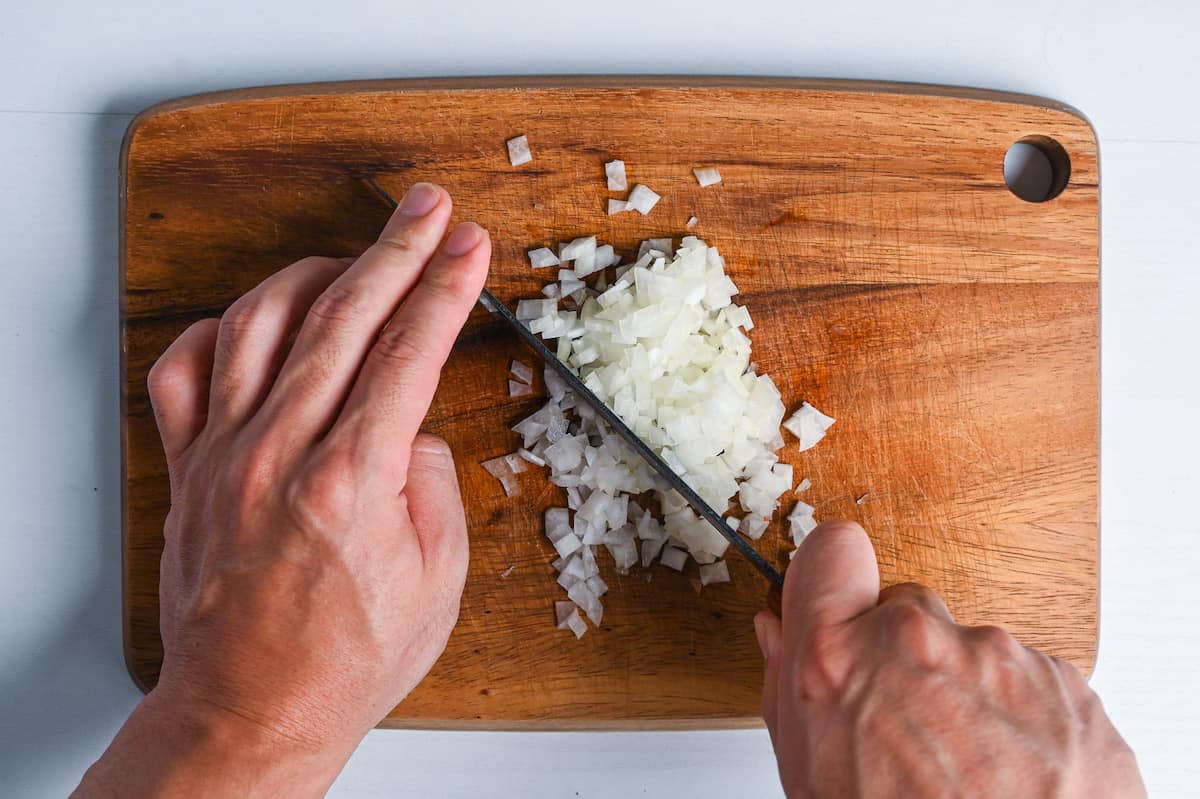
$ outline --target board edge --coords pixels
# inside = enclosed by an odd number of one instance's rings
[[[1084,113],[1069,104],[1049,98],[1012,91],[933,83],[819,77],[651,74],[576,74],[572,75],[492,75],[448,77],[377,78],[373,79],[262,85],[205,92],[169,99],[147,107],[136,115],[130,125],[126,146],[133,133],[151,118],[173,112],[229,103],[279,98],[360,92],[364,93],[493,90],[582,89],[674,89],[698,88],[763,90],[779,89],[908,95],[997,102],[1038,107],[1071,115],[1087,125],[1094,141],[1098,141],[1094,125]]]

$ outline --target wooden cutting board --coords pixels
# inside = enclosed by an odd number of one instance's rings
[[[1023,642],[1092,669],[1097,641],[1098,469],[1098,170],[1096,137],[1087,122],[1069,108],[1037,98],[940,87],[778,79],[538,78],[370,82],[235,91],[169,102],[141,114],[130,128],[123,155],[124,625],[128,665],[139,686],[152,687],[161,666],[156,581],[169,488],[145,388],[146,371],[173,338],[195,319],[214,316],[270,273],[303,256],[358,254],[373,238],[388,212],[355,176],[372,173],[397,196],[414,180],[436,180],[454,195],[457,219],[475,219],[492,231],[496,257],[488,285],[507,303],[536,294],[547,273],[529,270],[525,250],[593,232],[627,253],[644,237],[682,234],[689,216],[700,218],[695,232],[720,248],[755,320],[754,358],[776,381],[790,409],[805,399],[839,419],[825,442],[802,455],[789,435],[783,458],[814,483],[805,497],[823,518],[856,518],[874,537],[884,583],[918,580],[940,591],[961,623],[1003,625]],[[553,550],[541,534],[541,511],[564,498],[539,473],[522,474],[523,496],[510,500],[478,464],[517,447],[509,426],[538,406],[539,399],[507,399],[508,360],[534,360],[498,323],[478,311],[460,338],[425,426],[454,447],[470,525],[471,568],[459,623],[436,669],[386,722],[398,726],[590,728],[723,727],[757,724],[761,665],[750,618],[764,603],[765,584],[742,560],[729,557],[733,583],[699,590],[695,572],[613,575],[607,553],[600,558],[609,584],[603,627],[578,640],[554,628]],[[1028,136],[1069,161],[1069,181],[1056,199],[1025,202],[1007,190],[1001,167],[1009,145]],[[663,194],[651,214],[606,217],[603,163],[624,158],[631,177]],[[505,139],[528,133],[535,160],[517,169],[508,164]],[[783,524],[777,521],[759,548],[778,564],[786,563]],[[724,183],[701,190],[690,172],[695,166],[717,166]]]

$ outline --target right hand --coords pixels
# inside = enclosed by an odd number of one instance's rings
[[[919,585],[902,583],[880,591],[878,569],[871,543],[862,528],[851,522],[824,523],[803,542],[787,573],[780,619],[766,611],[754,620],[766,663],[762,712],[776,750],[783,787],[789,797],[1047,797],[1145,797],[1134,755],[1109,721],[1097,697],[1073,665],[1024,647],[1001,628],[957,626],[939,595]]]

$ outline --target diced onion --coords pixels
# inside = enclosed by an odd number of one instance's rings
[[[836,420],[820,412],[808,402],[804,402],[801,406],[787,421],[783,423],[783,427],[791,432],[799,439],[801,453],[813,447],[825,436],[826,432]]]
[[[722,560],[709,564],[699,566],[699,574],[701,585],[729,582],[730,578],[726,561]]]
[[[687,229],[691,229],[695,227],[698,223],[698,218],[693,215],[687,221],[685,225]]]
[[[716,168],[694,168],[693,172],[700,186],[705,187],[719,183],[722,179],[719,172]]]
[[[642,184],[637,184],[630,193],[627,200],[629,208],[645,215],[661,200],[661,196]]]
[[[485,461],[481,465],[494,477],[500,482],[507,497],[519,496],[520,492],[519,486],[515,478],[515,474],[509,461],[509,456],[505,455]]]
[[[614,160],[605,164],[605,168],[607,183],[607,188],[611,191],[625,191],[627,188],[627,179],[626,175],[625,164],[623,160]]]
[[[508,380],[509,397],[513,398],[529,396],[533,395],[533,389],[530,385],[514,380]]]
[[[528,251],[527,254],[532,268],[543,268],[560,265],[560,260],[553,251],[546,247],[542,247],[537,249]]]
[[[517,380],[526,385],[531,385],[533,377],[533,369],[529,365],[519,361],[513,360],[510,365],[510,372]]]
[[[681,572],[687,560],[687,554],[684,550],[669,546],[663,549],[660,560],[663,565],[667,567]]]
[[[506,141],[510,162],[512,166],[518,166],[531,161],[532,159],[530,148],[526,135],[521,135]]]
[[[629,211],[630,207],[627,201],[611,198],[607,199],[607,213],[609,216]]]
[[[547,464],[544,459],[524,448],[518,450],[518,455],[525,460],[539,467],[543,467]]]

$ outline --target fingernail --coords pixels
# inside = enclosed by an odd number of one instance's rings
[[[400,212],[408,216],[420,217],[430,213],[437,204],[440,198],[440,194],[435,186],[429,183],[421,182],[413,185],[402,199],[399,205]]]
[[[457,226],[445,242],[444,251],[448,254],[454,256],[465,255],[476,247],[483,237],[483,229],[478,225],[472,222],[467,222]]]

